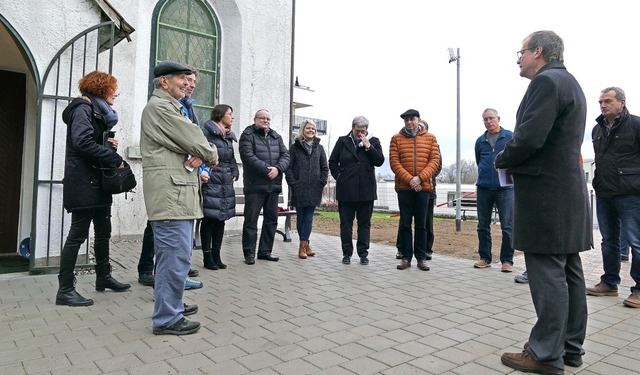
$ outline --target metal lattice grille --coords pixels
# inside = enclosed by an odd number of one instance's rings
[[[220,44],[218,23],[215,15],[208,5],[201,0],[168,0],[160,10],[158,16],[155,64],[164,60],[173,60],[187,64],[198,70],[198,81],[193,96],[196,100],[195,107],[199,118],[204,120],[209,119],[210,111],[216,103],[218,95],[218,84],[219,48]]]

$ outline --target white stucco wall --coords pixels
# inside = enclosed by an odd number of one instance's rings
[[[288,145],[291,76],[292,0],[261,2],[250,0],[209,0],[209,4],[216,14],[221,26],[220,103],[230,104],[234,109],[234,130],[238,135],[246,126],[251,124],[254,112],[261,108],[269,108],[274,120],[271,126],[283,136]],[[116,129],[120,153],[125,157],[127,148],[139,146],[141,113],[147,101],[153,12],[158,2],[154,0],[108,0],[136,30],[131,36],[132,42],[122,41],[115,47],[113,73],[118,79],[120,96],[114,106],[121,118]],[[0,13],[17,31],[33,55],[41,79],[48,64],[66,42],[84,30],[100,22],[100,10],[92,0],[61,0],[53,2],[38,0],[3,0],[0,4]],[[146,223],[146,215],[142,193],[142,174],[140,160],[129,160],[140,184],[135,194],[115,196],[113,210],[113,236],[141,234]],[[32,138],[35,133],[34,109],[31,105],[27,132]],[[242,226],[238,219],[229,222],[228,229],[233,230]],[[23,221],[30,224],[31,216],[28,211]],[[23,189],[32,189],[24,180]],[[34,156],[34,149],[30,151],[25,157]],[[56,163],[56,168],[63,168],[63,164]],[[22,199],[31,199],[31,192]],[[30,209],[30,203],[22,205]],[[25,224],[23,231],[29,232]]]

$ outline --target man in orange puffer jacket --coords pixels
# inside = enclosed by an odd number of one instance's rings
[[[400,132],[392,137],[390,145],[390,166],[395,175],[395,189],[397,193],[400,212],[400,222],[398,230],[399,245],[402,256],[401,263],[396,267],[401,270],[410,267],[412,256],[416,258],[419,270],[428,270],[426,250],[426,242],[427,238],[425,225],[430,194],[434,193],[432,182],[432,176],[436,173],[440,160],[440,154],[436,138],[419,125],[420,115],[417,110],[409,109],[400,115],[405,125]],[[415,234],[413,239],[411,228],[414,220]]]

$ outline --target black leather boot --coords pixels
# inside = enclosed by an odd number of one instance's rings
[[[207,269],[214,270],[218,270],[219,268],[217,264],[214,260],[211,252],[212,251],[203,249],[203,257],[204,267]]]
[[[69,276],[58,276],[59,282],[59,288],[56,297],[56,305],[79,306],[88,306],[93,305],[93,300],[85,298],[78,293],[75,289],[76,280],[74,274]]]
[[[227,267],[221,260],[220,253],[220,249],[213,249],[212,252],[213,260],[217,265],[219,269],[226,269]]]
[[[111,276],[111,267],[109,263],[104,264],[95,266],[96,274],[96,291],[103,291],[106,289],[111,289],[116,292],[124,291],[130,288],[132,286],[127,283],[121,283],[119,282]]]

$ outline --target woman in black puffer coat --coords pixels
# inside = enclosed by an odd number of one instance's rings
[[[56,305],[81,306],[93,305],[93,300],[82,297],[75,289],[74,269],[80,246],[88,239],[90,224],[94,223],[94,250],[96,265],[96,291],[103,291],[107,288],[116,291],[122,291],[130,288],[130,284],[120,283],[111,276],[111,266],[109,262],[109,243],[111,235],[111,214],[112,196],[101,189],[101,174],[100,167],[110,168],[123,165],[123,160],[115,151],[118,143],[110,129],[118,122],[117,112],[111,108],[117,96],[117,79],[106,72],[94,71],[79,80],[79,89],[82,96],[73,100],[62,113],[63,120],[68,126],[66,144],[65,169],[63,183],[63,206],[71,215],[71,226],[60,257],[59,286],[56,298]]]
[[[329,171],[326,154],[320,143],[320,139],[316,137],[316,124],[310,120],[304,120],[300,126],[299,136],[295,140],[289,151],[290,155],[290,163],[286,173],[286,180],[292,191],[291,205],[296,207],[296,221],[297,231],[300,238],[299,253],[299,258],[304,259],[315,254],[309,246],[309,238],[312,230],[313,218],[316,206],[320,204],[324,187],[327,182]]]
[[[200,232],[203,253],[204,267],[211,270],[224,269],[228,267],[221,261],[220,252],[224,233],[225,221],[235,216],[235,192],[233,184],[239,177],[239,172],[234,153],[233,142],[238,140],[231,129],[234,120],[232,106],[220,104],[213,108],[210,120],[203,125],[203,131],[208,141],[217,147],[219,164],[212,169],[204,169],[201,175],[202,185],[204,219],[202,219]]]

